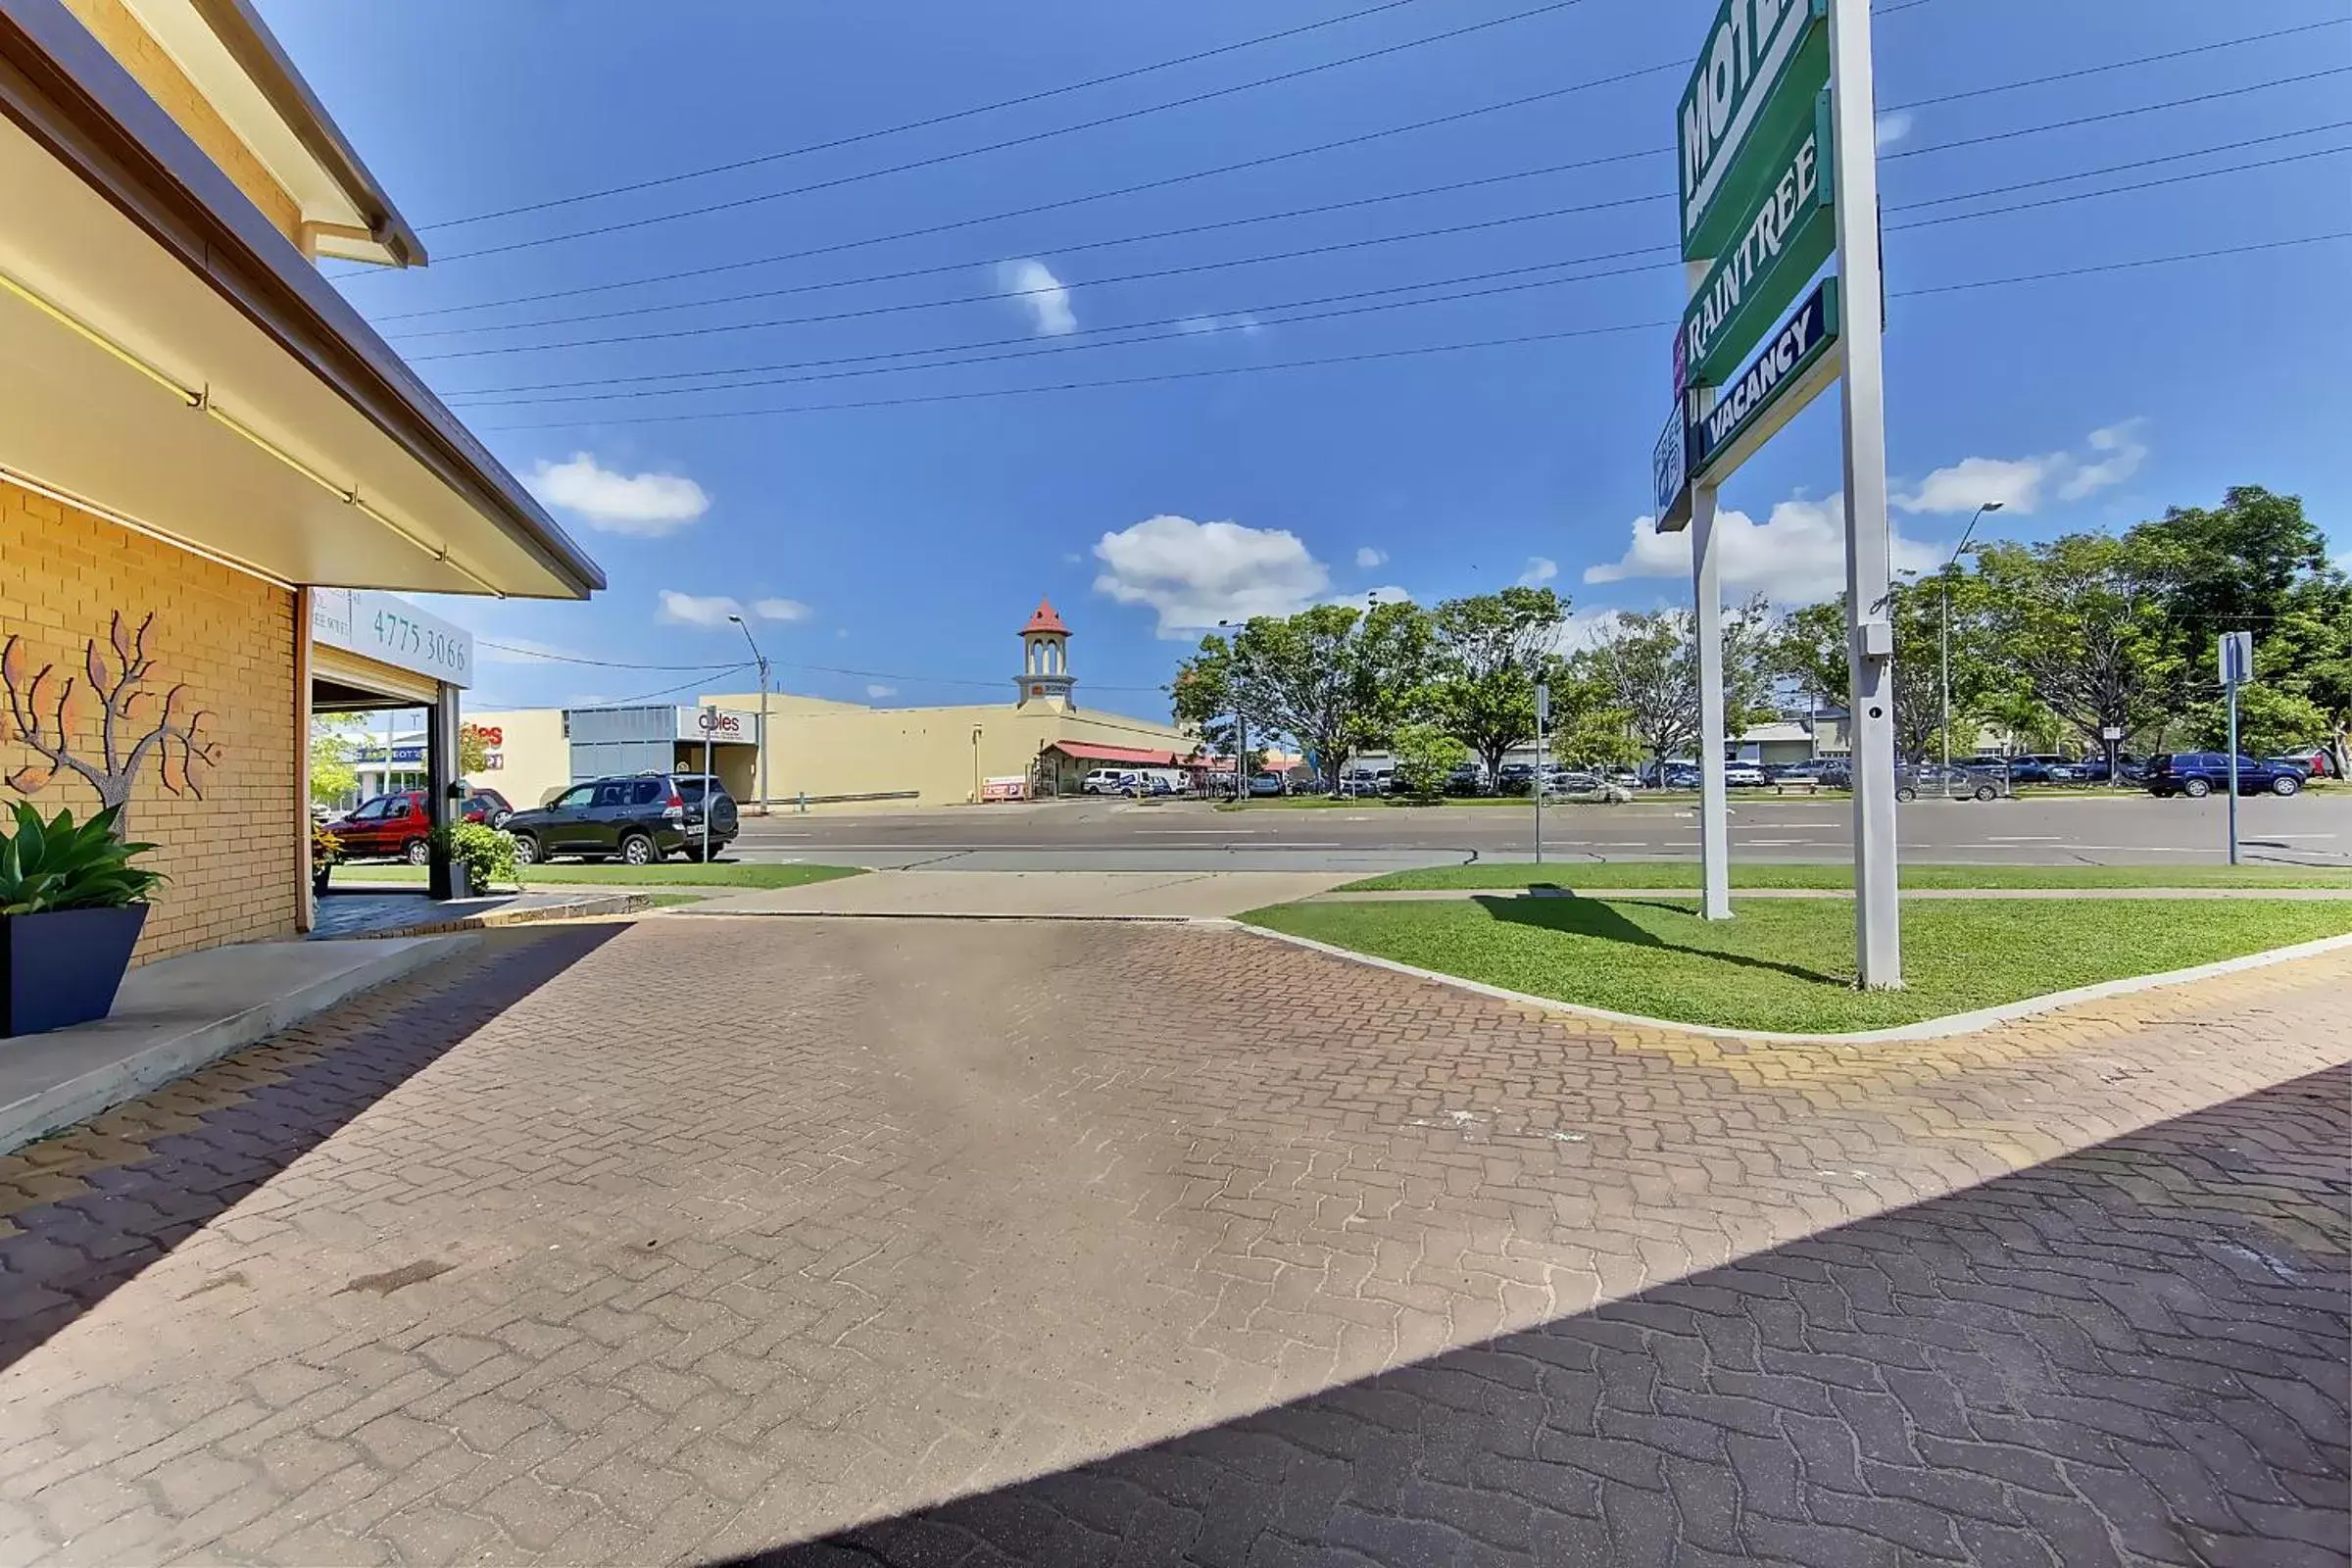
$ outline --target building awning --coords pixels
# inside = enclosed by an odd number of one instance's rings
[[[1068,741],[1054,741],[1050,747],[1076,760],[1143,766],[1188,766],[1184,755],[1169,751],[1120,747]]]
[[[600,569],[59,0],[0,0],[0,187],[13,213],[39,216],[0,227],[0,477],[280,583],[578,599],[605,585]]]

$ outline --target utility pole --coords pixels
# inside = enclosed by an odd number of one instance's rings
[[[710,834],[716,781],[712,771],[712,738],[716,710],[706,705],[700,713],[703,736],[703,780],[701,863],[708,863],[710,857]]]
[[[2240,777],[2238,763],[2239,734],[2239,686],[2253,675],[2253,641],[2251,632],[2235,631],[2221,634],[2219,649],[2222,680],[2226,690],[2228,713],[2228,858],[2230,865],[2241,863],[2238,819]]]
[[[1940,710],[1941,762],[1948,772],[1951,761],[1950,732],[1951,714],[1950,645],[1951,576],[1960,556],[1966,548],[1977,524],[1985,514],[2001,510],[2004,504],[1995,500],[1980,505],[1948,560],[1942,577],[1942,590],[1940,643]]]
[[[731,614],[727,617],[743,631],[758,666],[760,685],[760,719],[758,735],[759,763],[760,815],[769,815],[770,800],[768,738],[770,678],[769,662],[752,637],[744,617],[738,614]]]

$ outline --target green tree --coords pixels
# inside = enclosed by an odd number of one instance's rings
[[[2175,702],[2181,663],[2167,612],[2167,582],[2155,552],[2130,537],[2076,534],[2030,546],[2006,543],[1985,546],[1979,554],[1986,634],[1997,648],[2010,710],[2023,698],[2065,722],[2087,746],[2098,746],[2104,727],[2118,726],[2129,736],[2162,720]]]
[[[1436,721],[1409,721],[1396,726],[1393,739],[1397,786],[1402,793],[1419,800],[1433,800],[1442,796],[1450,773],[1470,758],[1470,748]]]
[[[336,807],[347,801],[358,789],[358,775],[354,765],[355,746],[350,737],[331,723],[314,724],[309,746],[309,785],[311,802],[318,806]]]
[[[1618,614],[1573,662],[1578,673],[1595,685],[1605,707],[1623,714],[1627,729],[1645,755],[1660,760],[1693,754],[1700,736],[1695,615],[1690,610]],[[1722,621],[1726,734],[1736,735],[1769,715],[1769,691],[1774,646],[1769,604],[1760,595],[1726,610]]]
[[[1917,760],[1942,750],[1945,598],[1950,610],[1951,750],[1958,756],[1972,753],[1986,700],[2000,683],[2002,671],[1987,658],[1984,585],[1975,574],[1953,564],[1934,577],[1893,587],[1887,612],[1894,634],[1894,708],[1897,756]],[[1786,616],[1775,634],[1770,659],[1778,671],[1789,675],[1821,703],[1843,710],[1850,702],[1847,611],[1843,597],[1802,608]]]
[[[1247,719],[1253,737],[1284,736],[1307,750],[1325,780],[1333,780],[1354,751],[1386,741],[1412,712],[1429,672],[1431,637],[1427,613],[1414,604],[1379,604],[1367,612],[1347,605],[1321,605],[1288,616],[1255,616],[1229,639],[1211,635],[1180,670],[1175,688],[1180,700],[1205,705],[1221,693],[1223,706]],[[1196,681],[1206,696],[1182,696]]]
[[[1553,648],[1569,603],[1553,589],[1514,586],[1493,593],[1444,601],[1430,614],[1435,671],[1424,700],[1431,718],[1470,749],[1493,778],[1510,748],[1532,740],[1536,726],[1535,685],[1538,679],[1553,680],[1564,663]]]
[[[465,724],[460,727],[458,750],[458,771],[461,776],[471,777],[486,771],[488,767],[488,740],[481,728],[472,724]]]

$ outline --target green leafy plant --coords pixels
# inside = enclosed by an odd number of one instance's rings
[[[0,915],[28,915],[66,909],[119,907],[143,902],[165,879],[161,873],[131,865],[132,858],[157,848],[153,844],[122,842],[116,831],[121,807],[108,807],[77,826],[67,809],[46,824],[28,803],[15,805],[13,830],[0,837]]]
[[[520,886],[514,851],[515,841],[512,834],[479,823],[462,822],[434,830],[433,841],[453,863],[466,865],[470,886],[478,889],[498,885]]]

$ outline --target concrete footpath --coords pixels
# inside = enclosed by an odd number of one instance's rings
[[[972,918],[1052,918],[1097,920],[1178,920],[1230,917],[1243,911],[1319,895],[1355,876],[1353,872],[1135,872],[933,871],[886,871],[800,887],[728,894],[674,911],[686,915],[803,915]]]
[[[1903,900],[2230,900],[2352,901],[2352,886],[2329,888],[2216,887],[1903,889]],[[1592,901],[1698,898],[1697,888],[1537,887],[1533,888],[1334,890],[1308,896],[1307,903],[1374,903],[1457,901],[1468,899],[1581,899]],[[1734,899],[1852,899],[1852,889],[1733,888]]]

